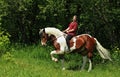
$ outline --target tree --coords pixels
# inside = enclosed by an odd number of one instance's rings
[[[95,37],[106,46],[109,47],[116,45],[119,46],[120,42],[119,40],[120,34],[119,25],[120,19],[119,15],[120,11],[119,7],[120,1],[116,0],[89,0],[91,1],[85,0],[1,0],[0,3],[1,4],[0,11],[0,26],[5,29],[9,32],[11,36],[11,40],[14,42],[31,43],[37,42],[39,39],[39,34],[38,36],[39,28],[43,28],[49,26],[55,27],[60,29],[61,30],[65,29],[68,25],[71,20],[73,15],[77,15],[78,17],[78,21],[79,25],[78,34],[87,33]]]

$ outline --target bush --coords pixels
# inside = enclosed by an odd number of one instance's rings
[[[115,47],[112,49],[112,53],[111,53],[113,61],[119,62],[120,64],[120,51],[119,47],[115,46],[117,47]]]
[[[6,52],[3,56],[2,54],[2,60],[3,60],[7,62],[14,62],[14,58],[12,54],[10,52]]]
[[[9,37],[10,37],[9,33],[7,33],[4,29],[0,28],[0,56],[3,52],[4,54],[7,49],[9,44],[10,44],[10,40]]]

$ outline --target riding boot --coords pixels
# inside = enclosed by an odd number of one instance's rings
[[[70,51],[70,42],[69,42],[72,37],[71,35],[67,35],[66,40],[67,45],[68,47],[68,51]]]
[[[65,40],[67,41],[68,51],[70,51],[70,45],[69,40]]]

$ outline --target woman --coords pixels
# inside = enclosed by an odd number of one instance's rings
[[[78,16],[74,15],[72,20],[74,20],[69,24],[68,28],[63,31],[63,32],[67,33],[66,41],[68,46],[68,51],[70,51],[70,48],[69,41],[72,37],[76,35],[78,27],[77,18],[77,17]]]

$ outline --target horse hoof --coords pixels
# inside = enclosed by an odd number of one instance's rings
[[[88,72],[92,71],[90,70],[86,71]]]
[[[84,69],[81,69],[80,72],[84,71]]]
[[[53,61],[58,62],[58,59],[56,58],[52,58]]]
[[[65,68],[62,68],[62,70],[65,70]]]
[[[58,62],[58,59],[53,60],[56,62]]]

